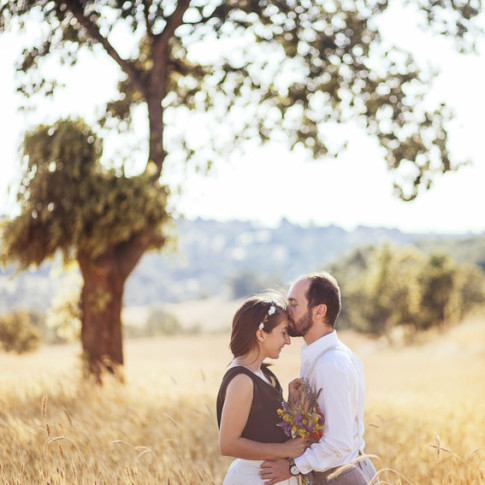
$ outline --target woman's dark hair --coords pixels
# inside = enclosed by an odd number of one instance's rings
[[[233,318],[230,346],[234,358],[245,354],[252,350],[257,344],[256,331],[261,327],[264,332],[269,333],[281,322],[283,316],[287,316],[285,300],[278,293],[269,292],[248,298],[236,312]]]
[[[325,304],[327,308],[325,323],[329,326],[334,327],[341,308],[340,290],[336,278],[325,272],[309,274],[307,277],[310,281],[306,296],[308,303],[308,309],[310,309],[321,304]]]

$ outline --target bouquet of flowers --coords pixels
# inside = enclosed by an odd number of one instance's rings
[[[299,398],[294,402],[282,402],[282,407],[276,411],[282,420],[278,425],[282,428],[284,432],[288,437],[293,438],[299,437],[310,440],[315,443],[319,441],[323,434],[324,428],[324,417],[317,400],[320,393],[321,389],[317,392],[306,379],[303,379],[301,384]],[[306,483],[306,480],[300,475],[300,482]]]
[[[302,379],[299,398],[294,403],[288,402],[282,402],[282,407],[276,411],[283,420],[278,424],[287,436],[292,438],[299,437],[306,439],[310,439],[314,442],[318,442],[323,435],[324,425],[324,417],[317,400],[321,390],[321,388],[317,393],[306,379]]]

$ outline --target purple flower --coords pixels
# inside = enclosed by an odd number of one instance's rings
[[[303,422],[302,424],[302,417],[301,413],[298,413],[295,417],[295,422],[296,422],[298,426],[302,426]]]
[[[277,426],[281,427],[286,436],[291,437],[291,425],[288,423],[283,421],[283,422],[278,423]]]

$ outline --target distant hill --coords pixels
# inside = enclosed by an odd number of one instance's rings
[[[428,250],[436,246],[457,255],[461,259],[485,265],[485,236],[404,233],[396,229],[374,228],[360,226],[350,232],[336,226],[321,227],[314,225],[303,227],[284,219],[275,229],[248,222],[236,221],[224,222],[198,219],[194,220],[180,220],[176,222],[177,248],[173,251],[147,253],[128,280],[125,292],[125,306],[136,306],[196,299],[214,296],[231,297],[230,278],[242,273],[252,273],[274,283],[286,284],[292,279],[303,273],[320,269],[340,256],[359,246],[387,241],[400,245],[414,244]],[[37,270],[14,274],[14,267],[0,272],[0,314],[14,308],[28,308],[43,311],[47,309],[63,280],[59,272],[52,273],[52,263],[46,263]]]

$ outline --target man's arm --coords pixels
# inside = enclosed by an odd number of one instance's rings
[[[354,415],[352,403],[352,384],[349,373],[331,362],[323,361],[317,365],[314,371],[316,376],[315,381],[317,389],[322,389],[318,401],[325,418],[325,428],[322,437],[319,442],[310,446],[302,456],[295,458],[295,462],[299,470],[303,473],[308,473],[313,470],[321,471],[344,464],[346,455],[350,454],[354,447]]]

